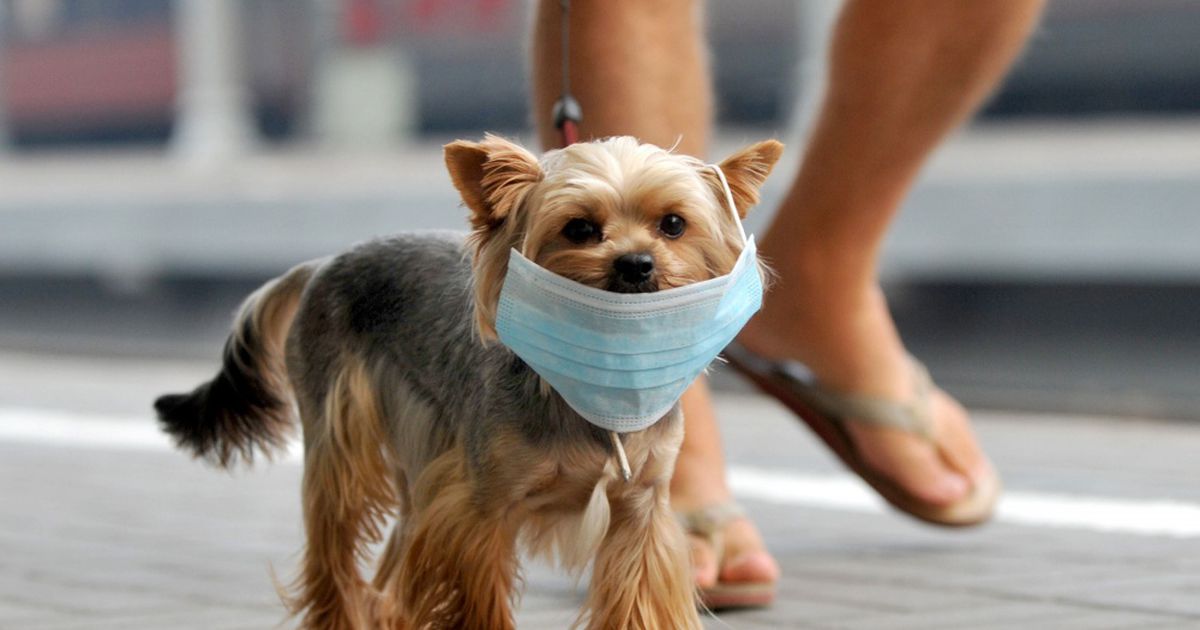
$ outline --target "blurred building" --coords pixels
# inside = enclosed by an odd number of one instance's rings
[[[524,40],[529,2],[502,0],[236,0],[239,71],[247,96],[245,107],[262,138],[295,139],[323,126],[338,128],[340,119],[373,118],[399,133],[524,128],[527,123]],[[172,131],[180,88],[178,3],[171,0],[2,0],[0,110],[6,113],[8,136],[19,145],[165,141]],[[1193,112],[1200,110],[1200,4],[1183,0],[1061,0],[1051,3],[1045,23],[1022,63],[984,116],[1073,115],[1104,113]],[[803,3],[775,0],[748,3],[714,0],[708,6],[721,113],[724,122],[777,128],[787,120],[794,100],[793,66],[802,47]],[[335,102],[346,81],[359,80],[367,91],[352,112]]]
[[[0,53],[0,87],[9,135],[17,144],[164,141],[171,131],[180,83],[177,54],[178,47],[171,0],[7,0],[3,3],[2,46]],[[245,27],[242,44],[244,71],[252,97],[249,106],[261,132],[268,137],[284,137],[293,133],[297,113],[303,104],[312,40],[307,4],[282,0],[252,0],[239,3]]]

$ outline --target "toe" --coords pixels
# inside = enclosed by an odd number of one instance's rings
[[[720,581],[724,583],[751,583],[774,582],[778,580],[780,573],[779,566],[766,549],[760,534],[752,521],[743,518],[730,522],[725,531],[726,542],[725,555],[719,571]]]
[[[920,437],[897,429],[869,426],[853,423],[849,427],[854,437],[855,443],[867,466],[880,473],[918,500],[936,506],[947,506],[966,496],[970,486],[968,479],[945,462],[931,443]]]
[[[711,544],[708,540],[695,536],[689,536],[691,563],[696,586],[700,588],[708,588],[716,585],[718,578],[718,562]]]
[[[979,444],[970,423],[968,413],[958,402],[942,391],[937,390],[932,398],[934,417],[938,418],[937,441],[943,458],[952,468],[966,476],[973,482],[981,482],[994,474],[991,464]]]
[[[774,582],[779,578],[780,570],[775,560],[765,551],[743,553],[727,560],[720,572],[720,581],[726,583],[751,583]]]

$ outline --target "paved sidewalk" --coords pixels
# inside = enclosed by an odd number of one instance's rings
[[[718,401],[736,483],[784,568],[779,603],[768,610],[724,614],[707,622],[717,628],[1200,628],[1200,426],[1195,424],[977,412],[979,432],[1005,476],[1010,493],[1000,521],[977,531],[936,531],[874,507],[806,433],[777,406],[759,397],[725,392]],[[0,628],[37,630],[91,628],[267,628],[279,625],[283,614],[271,582],[270,567],[284,579],[291,574],[301,542],[298,514],[300,467],[292,461],[232,474],[214,471],[169,450],[149,426],[148,402],[162,390],[189,387],[212,366],[189,362],[108,361],[0,354],[0,571]],[[519,620],[522,628],[566,628],[581,600],[580,589],[551,569],[531,565]],[[1137,521],[1163,514],[1180,517],[1183,529],[1175,536],[1157,533],[1170,523]],[[1043,501],[1042,512],[1029,513],[1030,502]],[[770,484],[753,481],[763,472]]]

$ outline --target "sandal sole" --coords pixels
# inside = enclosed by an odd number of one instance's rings
[[[956,528],[978,526],[991,518],[1002,487],[997,476],[993,474],[983,481],[975,483],[971,493],[959,501],[945,506],[932,505],[917,499],[882,475],[874,472],[861,461],[840,422],[818,412],[796,391],[793,382],[773,374],[765,374],[737,360],[736,355],[731,353],[723,355],[730,366],[753,383],[758,389],[779,401],[797,416],[830,448],[846,466],[860,477],[894,508],[928,524]]]

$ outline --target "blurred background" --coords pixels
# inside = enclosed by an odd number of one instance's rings
[[[233,308],[257,284],[304,259],[333,253],[365,238],[413,228],[465,228],[464,213],[442,169],[439,145],[449,139],[496,131],[533,143],[527,104],[526,28],[532,3],[504,0],[0,0],[0,354],[134,361],[144,357],[214,364]],[[939,151],[892,233],[882,267],[904,339],[946,388],[976,406],[1184,419],[1200,417],[1200,245],[1200,3],[1183,0],[1055,0],[1022,62],[976,122]],[[770,135],[789,141],[791,162],[778,170],[754,225],[761,225],[788,182],[821,81],[822,53],[836,2],[711,1],[709,17],[719,110],[716,154]],[[0,400],[29,405],[29,381],[0,382]],[[58,396],[47,384],[39,401]]]
[[[0,0],[0,628],[289,628],[269,575],[290,578],[302,544],[297,453],[274,465],[221,475],[175,451],[152,421],[151,400],[212,378],[234,309],[256,286],[300,261],[337,252],[363,239],[416,228],[466,228],[465,214],[442,166],[441,144],[493,130],[535,146],[527,102],[527,35],[533,0]],[[968,532],[935,532],[886,511],[785,410],[718,369],[713,380],[732,489],[751,511],[784,570],[776,607],[708,621],[711,628],[1196,628],[1200,623],[1200,386],[1200,3],[1193,0],[1049,0],[1047,15],[1022,60],[980,117],[936,153],[890,234],[881,266],[902,337],[942,386],[972,407],[973,423],[1009,488],[993,525]],[[828,28],[839,8],[835,0],[708,0],[708,22],[719,112],[712,158],[768,136],[790,145],[749,225],[761,230],[789,183],[822,82]],[[536,566],[527,576],[520,627],[566,628],[582,601],[578,583]]]

